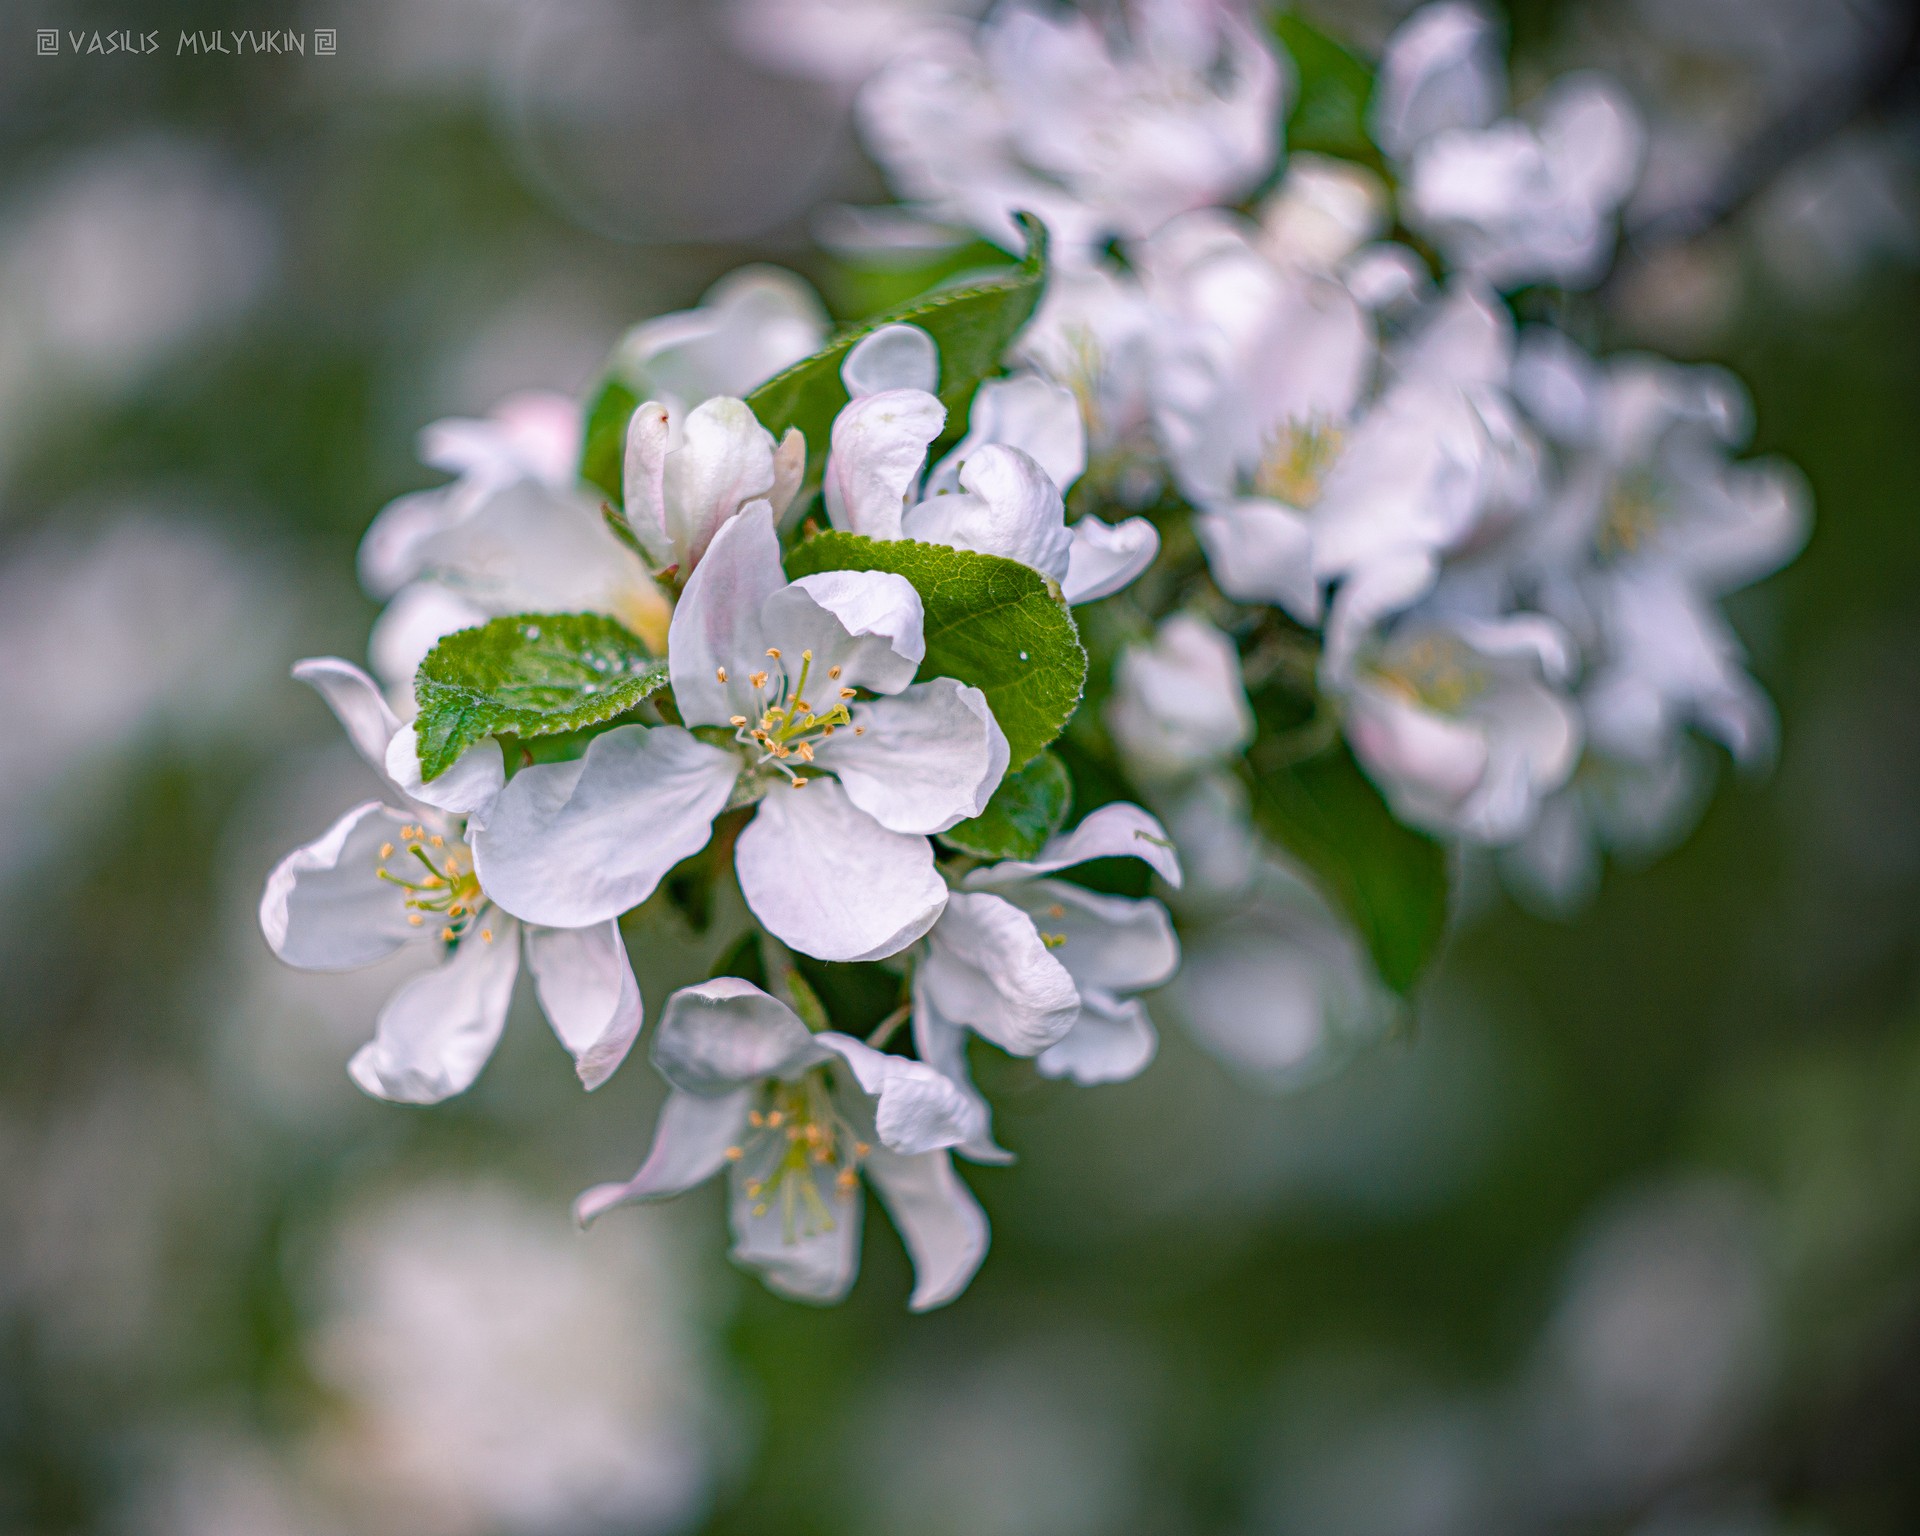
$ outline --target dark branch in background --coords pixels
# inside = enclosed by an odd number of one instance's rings
[[[1884,26],[1862,49],[1860,66],[1849,79],[1825,83],[1762,127],[1730,156],[1713,186],[1704,196],[1650,212],[1625,224],[1622,266],[1659,250],[1692,240],[1730,221],[1752,203],[1790,164],[1860,121],[1879,116],[1891,116],[1912,105],[1920,79],[1920,4],[1902,0],[1883,11]]]

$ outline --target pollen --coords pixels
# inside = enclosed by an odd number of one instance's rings
[[[855,689],[844,687],[839,690],[839,697],[843,700],[852,700],[855,696]]]
[[[768,674],[764,671],[759,671],[752,674],[749,679],[750,685],[756,689],[764,687],[768,680]]]
[[[728,1161],[738,1161],[744,1157],[744,1148],[738,1145],[731,1145],[726,1148],[723,1154]]]
[[[481,937],[484,942],[489,944],[493,942],[493,933],[491,929],[483,929],[481,932]]]
[[[828,674],[829,678],[836,681],[842,674],[842,666],[836,665],[830,668]]]
[[[423,925],[424,919],[422,915],[416,912],[407,915],[407,921],[409,925],[417,927]]]
[[[392,856],[395,850],[395,845],[391,842],[386,842],[382,844],[379,853],[379,858],[384,861]]]
[[[717,681],[724,684],[729,681],[729,675],[725,666],[716,668],[716,675]]]
[[[768,658],[776,660],[781,659],[782,653],[778,647],[769,647],[765,653]]]

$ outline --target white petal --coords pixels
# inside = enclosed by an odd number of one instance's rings
[[[291,669],[294,678],[312,685],[331,709],[357,751],[378,772],[386,776],[386,751],[400,724],[379,687],[364,670],[340,658],[324,657],[301,660]]]
[[[887,325],[867,335],[849,351],[841,367],[841,379],[853,400],[891,390],[915,390],[930,394],[937,390],[939,369],[938,348],[932,336],[920,327],[908,324]]]
[[[917,974],[914,986],[912,1027],[916,1051],[922,1061],[948,1078],[975,1109],[979,1129],[955,1149],[973,1161],[1001,1165],[1013,1162],[1013,1155],[997,1145],[991,1137],[991,1108],[969,1078],[966,1056],[967,1027],[945,1017],[931,999],[921,981],[924,971]]]
[[[954,1146],[980,1131],[980,1122],[973,1105],[944,1074],[921,1062],[879,1051],[852,1037],[829,1030],[813,1037],[818,1044],[838,1053],[851,1070],[862,1091],[876,1101],[874,1109],[876,1131],[883,1145],[906,1156]]]
[[[1371,124],[1375,139],[1390,156],[1405,157],[1424,139],[1450,128],[1485,126],[1498,114],[1505,92],[1491,21],[1477,6],[1456,1],[1420,7],[1389,39],[1382,59]]]
[[[601,1184],[584,1192],[574,1203],[574,1217],[583,1225],[617,1205],[631,1201],[673,1197],[706,1181],[727,1164],[726,1149],[740,1142],[754,1091],[743,1089],[714,1097],[673,1090],[661,1109],[653,1143],[645,1161],[630,1181]]]
[[[899,539],[901,515],[920,473],[929,445],[941,434],[947,411],[930,392],[897,388],[854,400],[836,416],[831,433],[831,449],[825,472],[824,493],[829,519],[835,528],[881,539]]]
[[[1042,880],[1009,889],[1007,897],[1033,920],[1041,933],[1055,939],[1054,957],[1065,967],[1083,998],[1093,991],[1111,994],[1136,992],[1164,984],[1178,967],[1179,949],[1166,909],[1158,900],[1128,898],[1093,892],[1065,882]]]
[[[770,506],[756,503],[721,528],[681,593],[669,630],[668,652],[675,699],[683,719],[694,725],[720,725],[751,708],[751,691],[745,680],[753,668],[762,665],[768,641],[762,634],[760,613],[766,601],[787,584]]]
[[[909,1304],[913,1311],[927,1311],[952,1301],[963,1291],[984,1260],[990,1240],[985,1213],[954,1171],[948,1152],[936,1151],[908,1157],[877,1147],[866,1165],[866,1172],[904,1242],[914,1263],[916,1281]]]
[[[375,800],[350,810],[319,839],[287,855],[269,875],[260,907],[260,925],[273,952],[287,963],[306,969],[345,970],[373,964],[420,935],[407,923],[402,891],[377,877],[382,844],[400,841],[397,830],[408,818]]]
[[[1069,1035],[1038,1058],[1036,1068],[1046,1077],[1065,1077],[1085,1086],[1130,1080],[1144,1070],[1157,1052],[1157,1035],[1143,1004],[1137,999],[1113,1000],[1089,994]]]
[[[1083,516],[1069,528],[1070,546],[1067,571],[1062,583],[1064,599],[1073,606],[1102,599],[1124,589],[1150,567],[1160,548],[1159,532],[1145,517],[1133,517],[1111,526],[1094,515]]]
[[[951,492],[959,486],[959,469],[983,446],[994,442],[1018,449],[1033,458],[1063,495],[1085,471],[1087,459],[1086,431],[1077,397],[1070,388],[1032,373],[982,382],[970,404],[968,436],[930,473],[926,495]]]
[[[685,572],[700,562],[719,528],[750,502],[766,497],[774,488],[774,439],[743,401],[723,396],[709,399],[694,409],[683,424],[681,445],[666,457],[664,485],[667,533],[677,562]]]
[[[1032,918],[1006,900],[990,894],[955,892],[929,935],[928,948],[917,973],[917,981],[942,1016],[967,1025],[1014,1055],[1032,1056],[1058,1041],[1072,1026],[1080,1005],[1079,993],[1065,967],[1045,946]]]
[[[562,929],[529,925],[526,930],[527,963],[542,1009],[557,1036],[575,1059],[580,1081],[590,1090],[605,1082],[623,1061],[643,1025],[642,1000],[616,918],[590,928]]]
[[[770,1289],[796,1300],[826,1304],[844,1299],[857,1274],[863,1205],[861,1189],[841,1190],[830,1167],[813,1163],[788,1175],[779,1192],[748,1197],[743,1187],[747,1176],[743,1164],[735,1163],[730,1181],[729,1217],[735,1240],[730,1254],[734,1261],[759,1272]],[[819,1205],[802,1198],[797,1180],[810,1180]],[[783,1199],[791,1188],[794,1203],[790,1214]]]
[[[864,687],[885,694],[897,693],[911,682],[924,655],[924,611],[919,593],[905,578],[890,572],[830,571],[802,578],[773,595],[763,607],[763,631],[782,651],[781,665],[797,689],[803,652],[813,652],[805,687],[814,712],[824,714],[840,701],[840,689]]]
[[[842,728],[818,747],[815,761],[837,775],[851,802],[893,832],[936,833],[981,813],[1005,773],[1010,751],[982,691],[949,678],[936,678],[893,695],[853,706],[853,728]]]
[[[1071,547],[1060,490],[1036,461],[1021,450],[990,443],[977,450],[959,470],[960,494],[934,495],[921,502],[904,516],[900,530],[907,537],[1016,560],[1060,582],[1066,575]]]
[[[819,777],[800,790],[775,788],[761,804],[736,845],[736,870],[748,907],[777,938],[803,953],[826,960],[865,961],[892,955],[927,932],[945,904],[949,889],[936,871],[932,849],[924,837],[891,832],[853,804],[836,780]]]
[[[368,639],[368,653],[374,670],[398,696],[411,701],[415,675],[426,656],[441,639],[460,630],[483,624],[491,617],[488,611],[433,580],[414,582],[396,595],[376,620]],[[411,714],[411,702],[401,705]]]
[[[416,728],[412,724],[399,729],[392,738],[385,759],[385,772],[399,790],[414,800],[451,814],[471,816],[476,827],[482,823],[505,783],[504,758],[498,740],[488,737],[468,748],[456,761],[432,781],[422,781]]]
[[[431,1104],[461,1092],[472,1084],[494,1049],[504,1024],[519,961],[517,926],[505,919],[492,925],[492,942],[471,930],[446,963],[401,985],[379,1015],[374,1039],[357,1052],[348,1066],[354,1080],[367,1094],[397,1102]]]
[[[1138,806],[1118,801],[1092,811],[1073,831],[1052,837],[1033,861],[1007,861],[973,870],[963,881],[964,889],[991,889],[1062,870],[1093,859],[1113,857],[1136,857],[1145,862],[1178,890],[1182,880],[1178,857],[1161,822]]]
[[[789,427],[780,440],[773,459],[774,483],[766,498],[777,521],[783,519],[792,505],[805,478],[807,447],[803,433],[796,427]]]
[[[511,780],[496,801],[488,824],[472,837],[477,873],[488,895],[508,912],[550,927],[586,927],[617,916],[644,901],[671,867],[706,845],[714,816],[724,807],[739,770],[739,759],[677,727],[623,726],[594,738],[582,760],[526,767]]]
[[[461,495],[459,486],[445,485],[397,497],[378,513],[363,536],[357,555],[357,569],[363,586],[374,598],[390,597],[420,575],[423,549],[435,536],[458,522],[471,506],[470,498]]]
[[[1195,519],[1195,530],[1208,557],[1209,568],[1223,592],[1241,602],[1276,604],[1301,623],[1316,624],[1320,617],[1320,587],[1314,570],[1312,525],[1298,513],[1273,501],[1249,498],[1232,502],[1219,510],[1206,513]]]
[[[830,1057],[790,1007],[740,978],[721,977],[676,991],[666,1005],[652,1046],[655,1065],[676,1089],[708,1095],[722,1094],[772,1078],[788,1078]]]
[[[672,565],[676,558],[668,529],[665,499],[665,467],[671,439],[670,415],[666,404],[649,400],[638,407],[630,420],[625,445],[623,479],[624,512],[629,525],[656,570]]]

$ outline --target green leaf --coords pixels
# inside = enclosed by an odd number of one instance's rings
[[[1275,33],[1293,60],[1299,76],[1299,95],[1287,122],[1288,149],[1323,153],[1363,162],[1378,171],[1385,166],[1366,126],[1375,77],[1367,64],[1298,14],[1284,12],[1271,22]]]
[[[926,655],[917,675],[923,680],[947,675],[984,691],[1011,750],[1009,770],[1020,769],[1056,737],[1077,708],[1086,681],[1087,659],[1071,614],[1054,583],[1025,565],[1006,558],[913,541],[878,541],[842,532],[828,532],[804,541],[788,554],[785,565],[792,578],[835,569],[891,571],[905,577],[919,593],[924,608]]]
[[[1411,992],[1444,938],[1449,898],[1447,855],[1442,845],[1396,820],[1343,742],[1306,760],[1256,773],[1253,788],[1253,814],[1266,835],[1302,862],[1359,931],[1385,984],[1404,995]],[[1259,764],[1258,745],[1251,759]]]
[[[823,350],[795,364],[751,392],[745,399],[763,424],[778,438],[791,426],[801,429],[808,447],[808,486],[817,485],[823,471],[832,420],[850,399],[839,375],[846,353],[867,334],[889,324],[910,323],[929,331],[938,345],[940,357],[940,399],[947,408],[950,423],[962,421],[979,381],[999,369],[1007,347],[1033,314],[1047,278],[1047,234],[1041,222],[1025,214],[1017,215],[1029,243],[1025,258],[1018,264],[970,283],[939,290],[844,330]]]
[[[1051,751],[1043,751],[1023,768],[1006,775],[982,814],[937,834],[943,843],[961,852],[985,859],[1032,859],[1064,823],[1072,804],[1072,782],[1065,762]]]
[[[467,747],[490,735],[509,734],[523,738],[559,735],[612,719],[667,683],[667,662],[650,655],[638,638],[612,619],[597,614],[516,614],[447,636],[427,655],[416,677],[419,749],[423,777],[430,781],[450,766]]]
[[[589,409],[584,430],[580,472],[581,478],[603,491],[615,507],[623,506],[623,483],[626,429],[633,413],[641,402],[629,386],[616,378],[604,382]]]

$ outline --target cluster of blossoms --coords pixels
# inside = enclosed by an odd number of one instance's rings
[[[272,873],[260,920],[277,954],[302,967],[359,967],[418,942],[441,962],[397,990],[350,1070],[370,1094],[429,1103],[469,1087],[499,1036],[523,950],[541,1007],[591,1088],[616,1070],[646,1013],[621,926],[671,908],[712,965],[661,1007],[650,1050],[671,1091],[639,1173],[581,1197],[579,1216],[729,1177],[736,1256],[787,1295],[831,1301],[852,1284],[868,1179],[914,1256],[916,1308],[957,1296],[986,1253],[986,1222],[951,1160],[1005,1161],[968,1065],[971,1036],[1082,1085],[1133,1077],[1156,1052],[1145,995],[1180,977],[1178,1012],[1217,1054],[1257,1075],[1286,1074],[1391,1015],[1433,954],[1460,854],[1484,851],[1527,896],[1568,908],[1592,888],[1603,852],[1674,837],[1699,806],[1709,736],[1744,764],[1765,759],[1773,723],[1718,600],[1783,563],[1805,535],[1805,501],[1789,471],[1733,458],[1747,427],[1739,387],[1724,374],[1637,355],[1596,360],[1559,328],[1517,325],[1506,294],[1587,288],[1605,272],[1641,154],[1634,111],[1604,80],[1567,77],[1514,117],[1488,18],[1452,0],[1415,12],[1388,45],[1348,157],[1281,147],[1290,109],[1321,87],[1228,0],[1137,0],[1116,16],[1001,4],[982,23],[923,17],[859,93],[866,140],[905,201],[845,222],[918,250],[980,238],[1027,254],[837,337],[800,279],[755,267],[624,338],[591,402],[532,395],[427,432],[423,457],[455,478],[389,506],[364,541],[362,579],[387,605],[369,646],[376,678],[338,659],[301,665],[399,802],[363,804]]]

